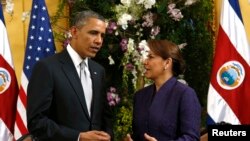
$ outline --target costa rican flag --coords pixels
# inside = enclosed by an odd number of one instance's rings
[[[0,1],[0,141],[13,141],[14,137],[14,127],[16,111],[16,104],[19,88],[18,90],[18,85],[14,69],[10,47],[4,20],[4,17],[2,11],[2,6]]]
[[[207,107],[208,115],[207,123],[212,124],[219,123],[223,121],[234,125],[243,124],[250,124],[250,65],[250,47],[248,42],[246,33],[244,27],[239,5],[238,0],[223,0],[222,5],[221,12],[221,16],[216,47],[215,51],[214,62],[212,69],[211,76],[210,84],[208,94],[208,103]]]

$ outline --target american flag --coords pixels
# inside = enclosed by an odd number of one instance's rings
[[[18,93],[18,85],[14,69],[14,65],[13,65],[11,52],[7,34],[7,29],[6,31],[5,24],[2,10],[2,6],[0,2],[0,141],[12,141],[14,136],[14,128],[16,109],[16,104]]]
[[[15,135],[14,133],[15,139],[19,138],[23,135],[28,133],[27,126],[26,108],[27,100],[26,102],[27,92],[27,88],[34,64],[38,61],[48,56],[55,54],[55,46],[52,32],[48,13],[46,5],[44,0],[33,0],[32,7],[32,9],[30,17],[29,29],[28,33],[26,49],[23,67],[23,70],[21,76],[21,81],[20,92],[18,97],[17,106],[16,120],[15,127]]]
[[[211,80],[209,88],[208,97],[208,124],[213,124],[217,123],[224,122],[232,124],[250,124],[250,86],[249,88],[250,80],[250,48],[249,44],[245,30],[241,13],[238,0],[223,0],[222,4],[221,13],[221,17],[218,34],[217,42],[215,52],[214,62],[211,75]]]

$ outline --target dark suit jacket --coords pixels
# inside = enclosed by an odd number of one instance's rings
[[[91,112],[92,113],[91,118],[88,114],[83,90],[80,79],[73,63],[66,49],[64,51],[37,63],[34,67],[29,83],[27,93],[27,112],[28,128],[31,133],[42,140],[65,141],[77,141],[80,132],[92,130],[102,130],[107,132],[112,135],[111,115],[110,115],[106,97],[105,86],[104,88],[105,80],[105,70],[100,65],[89,59],[89,66],[93,84],[93,98]]]
[[[137,92],[134,97],[133,127],[133,137],[135,141],[143,141],[144,139],[143,134],[146,133],[154,137],[159,141],[167,141],[171,140],[186,141],[192,141],[199,140],[200,134],[201,111],[201,107],[198,100],[195,91],[186,85],[179,82],[176,78],[173,77],[164,84],[154,96],[155,85],[151,85]]]

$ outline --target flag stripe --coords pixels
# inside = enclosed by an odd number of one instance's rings
[[[230,5],[229,2],[226,0],[224,3],[224,11],[222,12],[222,17],[220,23],[220,28],[223,28],[223,30],[229,38],[229,39],[233,45],[233,47],[235,47],[240,55],[244,58],[246,62],[250,65],[250,57],[249,59],[250,50],[247,37],[244,26],[242,21],[240,12],[237,10],[234,9],[238,9],[240,8],[232,7],[230,6],[232,5],[235,6],[239,5],[237,4],[232,4]],[[231,16],[223,16],[225,14],[229,14]],[[232,24],[236,24],[235,25],[233,28],[232,25]],[[236,15],[235,11],[239,12]],[[230,24],[228,23],[232,23]],[[224,12],[226,13],[223,13]],[[218,36],[219,38],[219,35]]]
[[[0,130],[1,128],[0,132],[1,130],[0,134],[1,132],[0,137],[1,141],[13,141],[13,136],[9,129],[8,128],[7,129],[5,124],[4,121],[2,121],[1,117],[0,119]]]
[[[0,2],[0,11],[1,9],[0,14],[0,20],[5,26],[5,22],[2,9],[2,4]]]
[[[20,98],[22,105],[23,103],[23,105],[26,110],[27,104],[27,98],[25,97],[27,97],[25,92],[24,91],[23,87],[21,85],[19,92],[20,90],[19,97]]]
[[[235,15],[236,13],[239,18],[240,18],[241,22],[242,20],[243,22],[242,17],[239,4],[238,2],[234,2],[231,0],[227,1],[230,3],[225,3],[225,7],[227,8],[231,8],[232,7],[235,13]],[[226,4],[230,4],[230,6],[228,5]]]
[[[23,136],[22,135],[17,125],[17,122],[15,122],[14,130],[15,128],[14,133],[14,135],[19,137]],[[14,138],[16,138],[15,136]]]
[[[17,110],[22,120],[23,119],[24,121],[28,120],[26,118],[26,108],[24,104],[24,103],[21,102],[20,97],[18,97],[17,106],[18,104]],[[25,127],[27,127],[26,124],[26,122],[23,123],[25,123]]]
[[[19,130],[22,136],[23,135],[28,133],[28,132],[27,128],[24,123],[20,115],[19,114],[18,112],[16,115],[16,123]]]
[[[28,83],[29,81],[23,71],[22,73],[21,80],[21,84],[23,89],[22,89],[25,95],[26,95],[27,91],[26,92],[28,85]]]
[[[208,124],[215,124],[215,120],[216,122],[221,121],[230,121],[230,123],[235,124],[240,124],[239,120],[238,119],[230,107],[227,103],[221,96],[213,87],[210,83],[209,90],[208,101],[213,101],[208,108],[209,114],[213,116],[211,118],[209,115],[208,120]],[[223,115],[228,115],[224,117]],[[218,114],[219,113],[221,114]]]

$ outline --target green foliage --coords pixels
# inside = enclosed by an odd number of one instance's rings
[[[131,124],[132,122],[132,103],[133,95],[137,89],[141,88],[142,84],[137,82],[143,82],[140,76],[141,71],[138,70],[136,82],[134,80],[135,76],[132,71],[126,69],[126,62],[130,62],[135,66],[140,67],[137,60],[132,56],[135,54],[127,54],[121,50],[120,43],[123,38],[132,38],[135,42],[134,46],[137,46],[140,41],[145,39],[146,40],[152,38],[150,35],[151,28],[140,26],[144,21],[141,17],[149,11],[156,13],[154,17],[154,25],[160,26],[160,33],[153,38],[162,39],[167,39],[172,41],[177,44],[181,44],[186,43],[187,45],[182,50],[187,66],[184,77],[190,87],[194,88],[199,98],[201,104],[204,108],[204,112],[206,112],[206,102],[213,52],[213,38],[214,34],[212,30],[212,11],[213,5],[212,1],[199,0],[195,3],[189,6],[185,5],[184,6],[185,0],[158,0],[156,4],[149,10],[140,5],[133,3],[133,6],[128,9],[120,5],[120,9],[116,9],[118,5],[121,4],[119,0],[72,0],[75,2],[70,4],[70,18],[77,12],[87,9],[93,10],[103,15],[107,20],[116,22],[121,14],[126,10],[134,15],[138,18],[134,21],[137,23],[133,25],[129,22],[126,30],[118,26],[116,30],[119,35],[111,34],[107,34],[104,41],[104,44],[101,50],[94,59],[104,66],[106,68],[107,78],[107,86],[112,86],[117,88],[117,92],[121,98],[121,102],[113,108],[114,114],[114,124],[115,140],[119,141],[128,133],[132,132]],[[182,14],[184,17],[178,21],[173,20],[168,13],[168,6],[171,2],[176,3],[176,7],[180,9]],[[59,18],[60,13],[67,0],[61,0],[56,18]],[[108,57],[112,57],[116,64],[111,65],[110,66]],[[203,121],[204,123],[205,114],[203,115]],[[142,28],[142,32],[138,30]]]
[[[127,106],[122,106],[115,112],[117,113],[116,116],[115,124],[120,126],[116,126],[114,127],[115,135],[114,135],[116,140],[120,140],[124,137],[125,137],[126,134],[124,133],[132,133],[132,126],[131,128],[132,122],[132,108]]]

